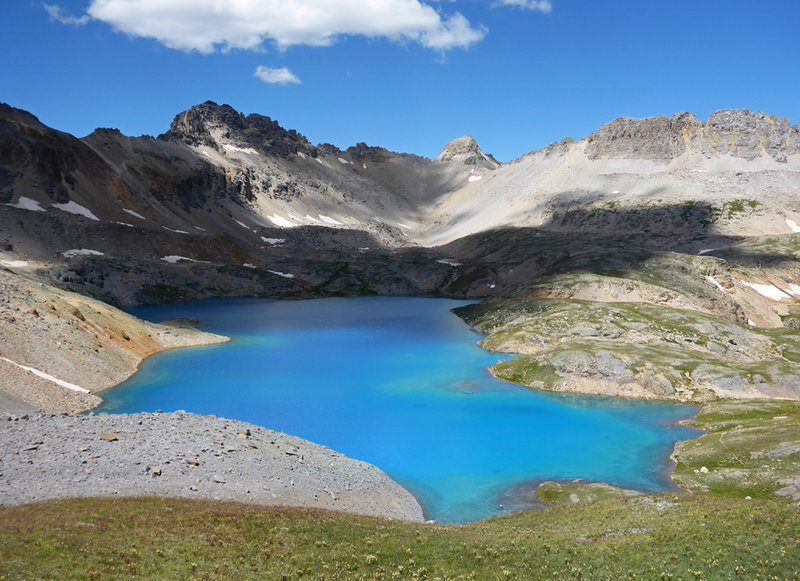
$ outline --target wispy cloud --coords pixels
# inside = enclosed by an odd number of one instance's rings
[[[515,6],[524,9],[537,11],[548,14],[552,11],[552,5],[550,0],[495,0],[494,6]]]
[[[302,84],[299,78],[285,67],[279,68],[272,68],[259,65],[253,75],[266,83],[284,85],[291,84]]]
[[[452,17],[441,23],[441,26],[427,34],[422,38],[421,43],[426,47],[444,50],[456,47],[461,48],[468,48],[472,43],[477,42],[483,39],[487,32],[486,27],[473,28],[467,19],[459,13],[455,13]]]
[[[482,39],[487,32],[485,28],[473,25],[458,11],[446,16],[423,0],[386,0],[366,2],[362,0],[248,0],[227,1],[209,0],[91,0],[87,13],[88,17],[107,23],[119,31],[137,37],[151,38],[170,48],[205,53],[234,49],[261,50],[265,42],[272,42],[281,50],[294,45],[329,46],[343,36],[354,35],[416,43],[437,50],[466,48]],[[50,15],[68,18],[59,8]]]
[[[89,22],[91,18],[87,13],[79,17],[75,17],[68,11],[57,5],[43,4],[44,9],[48,13],[51,22],[58,22],[67,25],[80,26]]]

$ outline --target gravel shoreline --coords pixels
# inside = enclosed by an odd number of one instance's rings
[[[39,414],[0,419],[0,505],[12,505],[68,497],[133,496],[162,496],[244,502],[268,505],[314,507],[385,518],[423,522],[422,508],[413,496],[376,467],[350,458],[323,446],[248,423],[211,416],[175,412],[165,413],[65,415]]]

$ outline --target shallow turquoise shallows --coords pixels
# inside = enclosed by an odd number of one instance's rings
[[[200,319],[201,328],[233,337],[234,341],[224,345],[169,351],[148,359],[137,374],[121,386],[105,393],[107,401],[100,411],[121,412],[185,410],[243,420],[308,439],[378,466],[416,495],[430,519],[456,524],[535,506],[532,493],[538,481],[582,478],[644,491],[669,490],[669,457],[674,441],[695,437],[699,432],[676,424],[694,413],[693,406],[541,393],[492,378],[487,369],[499,359],[475,345],[480,338],[449,310],[466,301],[414,298],[350,298],[301,301],[277,301],[246,299],[204,301],[177,306],[140,308],[134,314],[155,322],[178,316]]]

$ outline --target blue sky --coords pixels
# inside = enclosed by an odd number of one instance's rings
[[[49,126],[83,137],[97,127],[114,127],[129,135],[163,133],[177,113],[209,99],[247,113],[262,113],[302,133],[314,143],[330,142],[343,149],[360,141],[394,150],[434,157],[449,140],[469,133],[485,150],[504,162],[566,137],[580,138],[619,116],[641,117],[690,111],[702,119],[721,108],[749,108],[800,122],[800,0],[728,1],[428,0],[7,0],[0,4],[0,101],[31,111]]]

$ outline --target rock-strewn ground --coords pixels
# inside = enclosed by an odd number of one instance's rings
[[[0,428],[0,504],[10,505],[65,497],[128,496],[150,495],[204,499],[216,499],[271,505],[314,507],[412,521],[423,521],[422,509],[413,496],[374,466],[354,460],[325,447],[264,428],[228,419],[177,412],[165,414],[98,415],[74,416],[45,414],[3,419]]]

